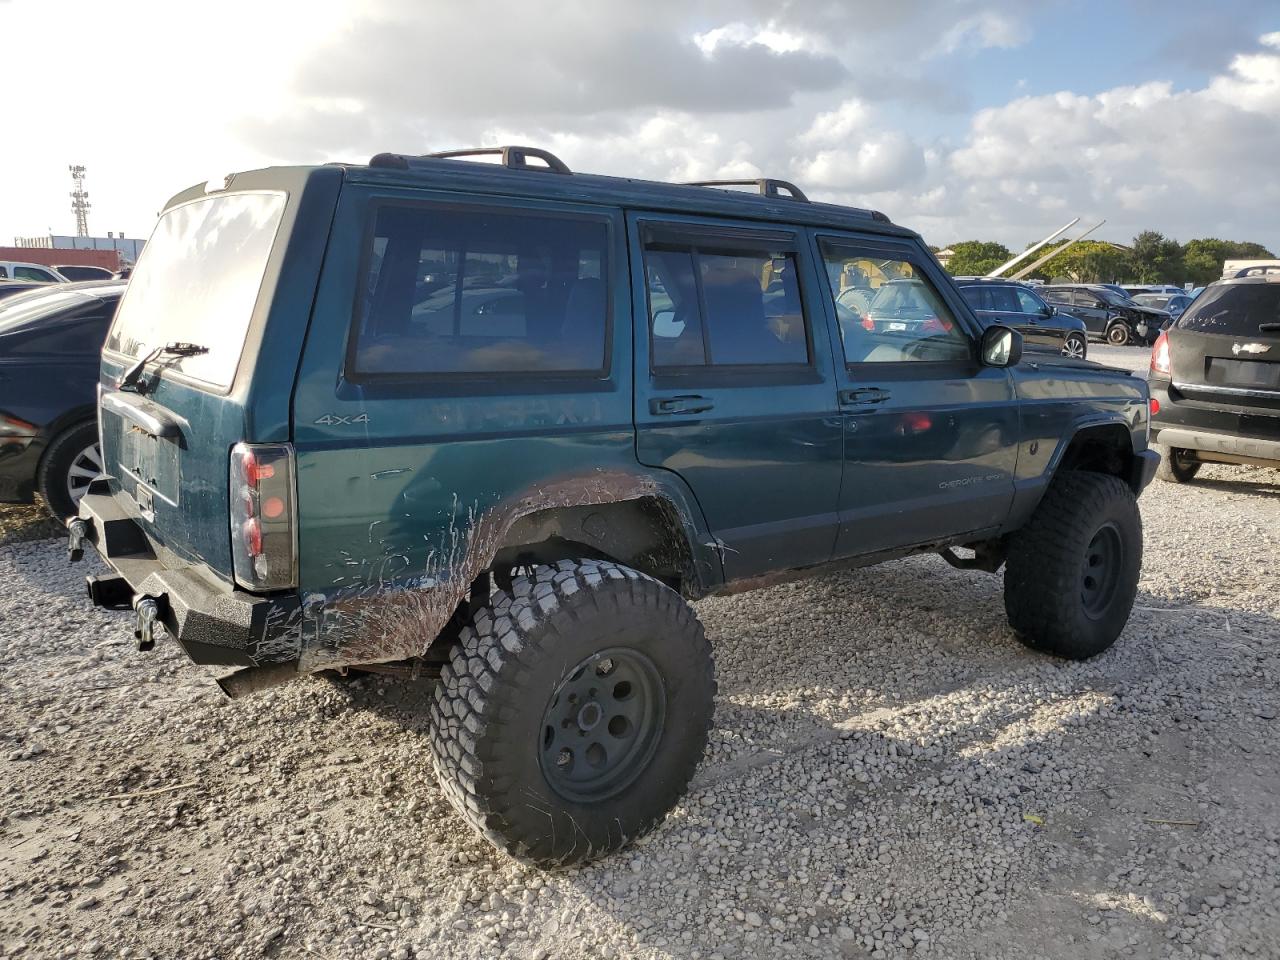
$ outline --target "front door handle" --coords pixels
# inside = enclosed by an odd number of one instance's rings
[[[839,400],[842,405],[861,405],[881,403],[889,399],[890,395],[889,391],[879,388],[859,388],[839,391]]]
[[[676,397],[651,398],[649,402],[649,408],[652,415],[692,414],[707,412],[714,408],[714,402],[709,398],[698,395],[685,395]]]

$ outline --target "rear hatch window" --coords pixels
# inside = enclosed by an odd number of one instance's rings
[[[165,369],[178,371],[185,377],[225,391],[233,382],[267,263],[286,204],[283,192],[216,194],[171,209],[161,218],[134,271],[106,344],[107,350],[136,359],[172,341],[186,341],[208,348],[209,352],[168,362]]]
[[[1178,320],[1170,336],[1170,354],[1174,384],[1185,394],[1195,400],[1229,402],[1236,406],[1276,407],[1280,401],[1280,282],[1227,283],[1209,287]]]
[[[1178,329],[1199,333],[1255,338],[1260,336],[1280,339],[1280,330],[1273,330],[1267,333],[1260,330],[1260,325],[1280,323],[1280,283],[1250,283],[1246,282],[1212,287],[1205,290],[1178,322]]]

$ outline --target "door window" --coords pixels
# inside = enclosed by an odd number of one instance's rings
[[[1015,292],[1012,288],[1004,286],[992,286],[989,290],[993,305],[993,309],[1004,312],[1022,312]]]
[[[515,373],[601,374],[607,367],[606,349],[608,325],[607,266],[608,227],[600,220],[520,213],[382,205],[376,213],[351,364],[356,375],[417,375]]]
[[[1019,312],[1036,315],[1045,315],[1047,311],[1044,303],[1034,294],[1029,291],[1022,289],[1015,289],[1014,292],[1019,303]]]
[[[40,270],[36,268],[19,266],[14,268],[14,278],[42,282],[49,282],[55,280],[54,276],[46,271]]]
[[[787,251],[716,248],[714,240],[700,241],[695,246],[661,242],[646,242],[644,256],[649,308],[652,366],[655,371],[694,367],[807,365],[810,360],[808,328],[801,301],[795,253]]]
[[[872,256],[824,239],[822,250],[840,329],[845,359],[848,364],[891,362],[952,362],[970,359],[970,343],[952,313],[922,270],[907,260]]]
[[[975,310],[989,311],[993,309],[989,292],[984,286],[975,284],[961,287],[961,294],[969,305]]]

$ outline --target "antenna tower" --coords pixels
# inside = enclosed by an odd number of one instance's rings
[[[75,188],[70,194],[72,201],[71,207],[76,219],[77,237],[89,237],[87,218],[91,205],[88,198],[88,193],[84,190],[85,169],[84,165],[72,165],[68,167]]]

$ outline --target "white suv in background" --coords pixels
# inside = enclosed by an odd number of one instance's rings
[[[20,262],[0,261],[0,279],[22,280],[49,283],[64,283],[71,282],[54,268],[34,263]]]

